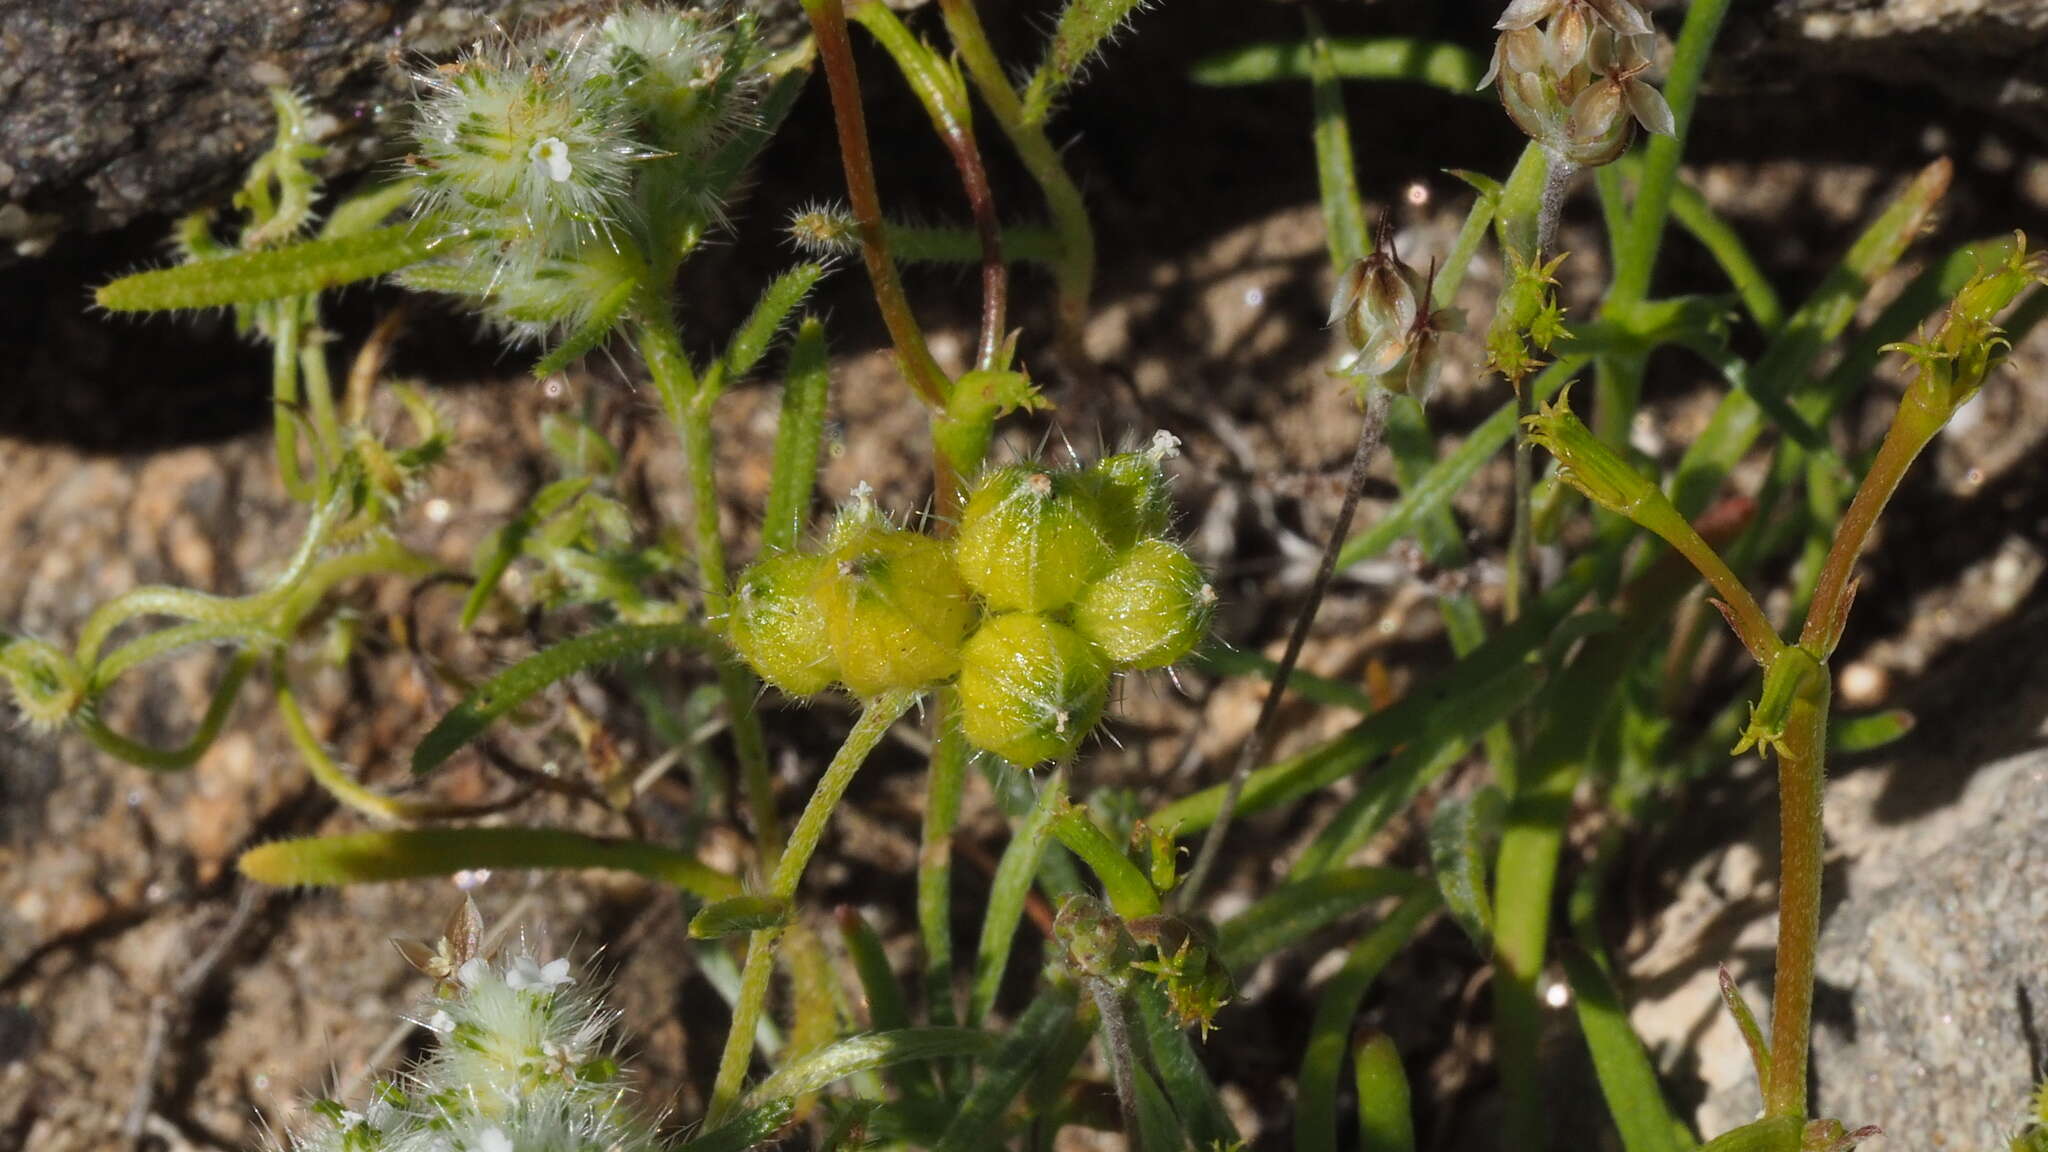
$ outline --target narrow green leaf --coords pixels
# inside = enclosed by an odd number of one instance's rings
[[[1143,1150],[1161,1149],[1178,1151],[1189,1147],[1189,1139],[1173,1107],[1160,1086],[1143,1062],[1132,1069],[1132,1078],[1137,1094],[1137,1114],[1138,1130],[1133,1146]]]
[[[910,1018],[903,989],[892,970],[880,938],[857,910],[849,906],[840,906],[836,915],[846,947],[866,1000],[870,1027],[876,1031],[893,1031],[910,1027]]]
[[[726,380],[739,380],[752,371],[789,318],[803,303],[825,273],[824,265],[806,262],[777,277],[761,295],[751,313],[731,338],[722,361]]]
[[[1289,679],[1288,692],[1303,699],[1326,707],[1346,709],[1361,714],[1369,714],[1376,708],[1373,700],[1361,689],[1350,684],[1296,670]],[[1270,681],[1277,671],[1277,662],[1256,652],[1212,643],[1197,651],[1191,659],[1195,669],[1207,676],[1256,676]]]
[[[1176,1021],[1164,993],[1155,982],[1141,982],[1136,993],[1136,1011],[1159,1082],[1195,1147],[1202,1150],[1237,1147],[1240,1137],[1223,1106],[1220,1097],[1188,1035]]]
[[[774,1138],[793,1119],[794,1103],[788,1099],[779,1099],[744,1112],[729,1123],[676,1146],[673,1152],[745,1152]]]
[[[1755,1016],[1725,964],[1719,967],[1717,978],[1721,998],[1738,1028],[1750,1057],[1760,1093],[1768,1098],[1771,1065],[1768,1042]]]
[[[720,939],[748,933],[785,927],[793,920],[794,911],[790,901],[775,896],[757,895],[741,895],[713,902],[700,909],[691,919],[688,926],[689,935],[695,939]]]
[[[1452,499],[1477,472],[1512,440],[1517,416],[1515,405],[1511,401],[1499,408],[1467,436],[1466,440],[1405,490],[1405,495],[1368,528],[1345,543],[1339,555],[1339,568],[1349,567],[1382,554],[1399,541],[1415,533],[1418,524],[1449,509]],[[1572,356],[1559,359],[1538,375],[1530,385],[1533,401],[1549,400],[1584,364],[1585,358]]]
[[[1333,268],[1341,275],[1352,262],[1365,258],[1371,243],[1358,189],[1342,92],[1337,79],[1329,38],[1311,9],[1303,9],[1310,38],[1308,48],[1315,117],[1313,136],[1320,196]]]
[[[1353,1054],[1355,1087],[1358,1098],[1361,1152],[1414,1152],[1415,1147],[1410,1086],[1397,1048],[1391,1038],[1382,1033],[1373,1033],[1356,1043]]]
[[[562,371],[600,346],[615,330],[641,287],[638,281],[629,278],[622,280],[602,297],[593,307],[588,319],[534,364],[530,371],[535,378],[543,379]]]
[[[809,516],[817,473],[829,392],[829,365],[823,323],[815,318],[806,318],[799,326],[790,349],[776,437],[769,492],[763,514],[762,543],[764,552],[793,549]]]
[[[415,749],[411,768],[416,775],[432,771],[494,722],[552,684],[593,668],[670,649],[687,647],[705,651],[714,650],[717,642],[706,630],[692,623],[651,625],[616,625],[579,636],[533,654],[483,683],[438,722]]]
[[[1065,805],[1065,771],[1056,771],[1040,785],[1038,798],[1017,828],[996,869],[987,902],[965,1022],[970,1028],[980,1025],[994,1005],[1012,950],[1013,940],[1052,831],[1053,822]]]
[[[1408,38],[1335,39],[1330,42],[1333,71],[1340,79],[1419,82],[1458,95],[1474,95],[1486,67],[1480,55],[1456,44]],[[1310,79],[1313,70],[1311,45],[1304,43],[1260,43],[1248,45],[1199,61],[1191,74],[1198,84],[1209,86],[1233,86]]]
[[[1062,981],[1049,985],[1033,1002],[993,1054],[981,1064],[981,1075],[960,1103],[958,1113],[937,1144],[935,1152],[982,1152],[1000,1144],[1001,1119],[1011,1104],[1047,1063],[1074,1019],[1077,997],[1072,985]]]
[[[1091,820],[1084,809],[1069,806],[1053,821],[1053,834],[1097,876],[1117,915],[1127,920],[1159,913],[1160,901],[1145,872],[1137,867],[1117,844]]]
[[[1676,1138],[1678,1123],[1665,1102],[1654,1069],[1630,1025],[1617,993],[1599,967],[1577,947],[1566,947],[1562,957],[1574,995],[1576,1013],[1593,1059],[1598,1082],[1627,1152],[1684,1152]]]
[[[1277,954],[1344,917],[1365,910],[1377,901],[1390,896],[1411,896],[1426,889],[1424,882],[1411,873],[1387,868],[1362,866],[1324,872],[1285,884],[1253,902],[1245,911],[1218,927],[1219,950],[1226,967],[1241,973],[1269,955]]]
[[[1689,135],[1690,123],[1709,56],[1731,0],[1694,0],[1688,8],[1662,88],[1676,128],[1672,136],[1654,135],[1649,142],[1643,176],[1624,241],[1614,255],[1615,279],[1608,298],[1618,308],[1632,307],[1647,296],[1677,176],[1677,170]]]
[[[1254,771],[1243,792],[1238,812],[1247,815],[1286,803],[1360,771],[1400,747],[1429,734],[1473,731],[1471,718],[1488,719],[1487,707],[1497,707],[1502,691],[1515,690],[1521,679],[1538,673],[1526,663],[1542,646],[1552,629],[1590,585],[1594,574],[1591,566],[1581,565],[1554,587],[1522,621],[1491,636],[1482,645],[1415,693],[1368,717],[1332,741],[1284,761]],[[1152,827],[1175,828],[1184,835],[1206,828],[1215,816],[1224,787],[1219,785],[1172,802],[1147,819]]]
[[[1778,1116],[1759,1120],[1732,1130],[1710,1141],[1702,1147],[1701,1152],[1800,1152],[1803,1146],[1804,1120],[1795,1116]]]
[[[515,827],[474,827],[396,830],[276,841],[243,853],[237,867],[253,881],[276,886],[330,886],[444,876],[471,869],[567,869],[600,868],[631,872],[659,880],[712,901],[740,895],[740,881],[673,849],[641,841],[603,838],[552,829]]]
[[[1068,0],[1048,45],[1045,58],[1024,90],[1022,118],[1025,124],[1042,124],[1049,114],[1053,103],[1063,90],[1075,82],[1089,61],[1141,4],[1143,0]]]
[[[747,1094],[743,1106],[753,1107],[777,1098],[795,1098],[808,1095],[855,1073],[916,1061],[985,1054],[996,1048],[995,1037],[978,1030],[959,1028],[915,1028],[865,1034],[841,1040],[784,1065]]]
[[[1876,280],[1894,266],[1921,231],[1947,188],[1953,167],[1944,159],[1924,169],[1862,233],[1816,291],[1787,320],[1755,368],[1749,392],[1732,392],[1724,397],[1705,430],[1686,451],[1670,484],[1673,503],[1689,519],[1702,512],[1729,472],[1761,432],[1764,412],[1750,392],[1793,401],[1808,391],[1806,377],[1818,355],[1845,329]]]
[[[1774,334],[1784,322],[1783,307],[1769,280],[1731,225],[1714,211],[1700,192],[1688,184],[1677,183],[1671,192],[1671,213],[1678,223],[1700,243],[1724,273],[1754,321],[1768,334]]]
[[[1831,719],[1828,734],[1829,751],[1838,754],[1854,754],[1867,752],[1893,744],[1911,732],[1917,723],[1912,712],[1902,709],[1890,709],[1854,716],[1837,716]]]
[[[1506,802],[1498,790],[1488,788],[1467,799],[1450,797],[1440,803],[1429,824],[1428,845],[1433,870],[1447,909],[1483,956],[1492,954],[1493,912],[1489,896],[1488,861],[1492,842],[1498,836]]]
[[[1410,897],[1354,946],[1342,968],[1324,986],[1317,1000],[1299,1075],[1294,1124],[1296,1152],[1336,1152],[1338,1137],[1337,1089],[1354,1019],[1375,977],[1409,941],[1426,917],[1439,906],[1435,893],[1423,889]]]
[[[1535,697],[1545,681],[1541,667],[1533,663],[1512,668],[1489,691],[1477,693],[1464,708],[1436,710],[1426,720],[1417,738],[1402,745],[1383,769],[1362,781],[1358,792],[1344,804],[1294,864],[1290,875],[1303,877],[1337,866],[1365,843],[1427,787],[1464,757],[1472,744],[1517,713]],[[1559,631],[1568,627],[1584,613],[1558,623]]]
[[[222,308],[304,295],[393,272],[428,258],[447,238],[417,224],[403,224],[362,233],[308,241],[286,247],[239,253],[222,258],[135,273],[98,288],[95,301],[105,310],[120,312]]]
[[[355,193],[337,205],[318,230],[322,239],[363,234],[379,226],[410,203],[418,187],[412,179],[401,179]]]

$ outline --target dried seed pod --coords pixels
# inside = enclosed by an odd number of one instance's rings
[[[963,729],[970,744],[1022,767],[1069,756],[1099,719],[1107,698],[1109,667],[1103,656],[1073,629],[1036,613],[1015,613],[992,617],[969,639],[962,654],[959,688]]]
[[[834,544],[816,578],[815,595],[822,608],[826,634],[838,663],[841,681],[856,695],[866,697],[888,690],[916,688],[943,681],[959,670],[961,645],[974,619],[974,606],[944,546],[928,536],[891,527],[871,517],[859,526],[834,528]]]
[[[961,578],[997,611],[1045,612],[1062,608],[1111,565],[1116,553],[1101,517],[1094,479],[1084,472],[1017,465],[988,472],[975,487],[962,512],[955,543],[955,556]]]
[[[808,696],[824,690],[840,678],[839,664],[827,634],[825,611],[815,591],[829,560],[825,556],[788,553],[760,559],[741,575],[733,602],[728,634],[735,650],[763,680],[792,696]]]
[[[1100,580],[1085,590],[1072,609],[1075,629],[1121,667],[1143,669],[1163,667],[1186,657],[1205,635],[1216,597],[1197,565],[1182,550],[1160,539],[1140,541]]]

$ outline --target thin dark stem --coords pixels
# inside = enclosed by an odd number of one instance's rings
[[[1390,394],[1385,389],[1370,385],[1344,497],[1307,597],[1295,622],[1250,736],[1241,747],[1214,822],[1210,826],[1186,882],[1176,896],[1180,908],[1194,905],[1215,862],[1248,778],[1263,754],[1278,716],[1278,710],[1316,614],[1331,582],[1340,548],[1347,537],[1374,457],[1383,441]]]
[[[804,0],[827,76],[850,202],[861,235],[863,254],[877,302],[906,377],[919,396],[934,409],[945,406],[948,379],[931,354],[906,298],[891,253],[869,146],[859,84],[842,0]]]
[[[972,133],[963,130],[946,134],[945,140],[961,176],[963,187],[973,213],[982,255],[981,275],[983,299],[976,367],[983,370],[998,369],[1006,328],[1007,271],[1002,248],[1001,227],[987,173]]]

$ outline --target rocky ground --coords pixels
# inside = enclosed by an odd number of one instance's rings
[[[445,882],[298,894],[254,892],[232,876],[237,851],[274,836],[357,827],[310,785],[262,689],[249,687],[228,733],[193,772],[159,778],[17,726],[0,730],[0,1149],[246,1148],[293,1122],[309,1092],[344,1092],[416,1042],[396,1018],[423,988],[384,940],[432,932],[457,892]],[[2048,433],[2048,334],[2038,334],[1908,484],[1871,559],[1843,663],[1845,707],[1910,707],[1922,722],[1906,743],[1844,766],[1832,792],[1829,953],[1817,1076],[1823,1105],[1889,1106],[1893,1147],[1985,1148],[2041,1059],[2043,777],[2034,749],[2048,717],[2048,612],[2037,590],[2048,545],[2048,475],[2033,465]],[[1002,448],[1023,455],[1064,437],[1082,451],[1165,426],[1187,442],[1175,474],[1190,544],[1226,595],[1218,633],[1243,647],[1275,647],[1331,517],[1353,432],[1351,399],[1325,376],[1327,276],[1300,90],[1188,91],[1187,61],[1237,34],[1167,11],[1075,103],[1071,154],[1100,213],[1105,277],[1088,342],[1106,382],[1085,392],[1050,371],[1043,284],[1023,279],[1021,321],[1060,411]],[[123,231],[62,236],[42,259],[15,267],[0,352],[20,375],[0,400],[0,621],[23,633],[67,639],[99,599],[151,581],[238,593],[276,568],[302,525],[271,465],[261,359],[215,322],[123,324],[84,313],[85,287],[147,254],[164,223],[147,218]],[[1794,77],[1795,99],[1730,76],[1703,105],[1695,180],[1796,300],[1888,190],[1934,153],[1958,159],[1957,191],[1917,256],[2044,217],[2048,164],[2025,131],[1916,88]],[[1714,1129],[1743,1117],[1742,1054],[1710,1000],[1717,962],[1753,985],[1769,964],[1771,797],[1757,763],[1740,762],[1680,797],[1679,819],[1640,832],[1611,904],[1637,1018],[1677,1092]],[[545,386],[522,376],[445,314],[414,312],[393,372],[427,382],[462,446],[402,528],[408,542],[453,564],[545,478],[537,428],[544,412],[589,410],[629,447],[626,490],[643,524],[685,524],[677,456],[632,372],[603,361]],[[495,875],[473,888],[488,917],[611,972],[646,1099],[682,1118],[699,1114],[726,1011],[669,895],[617,877]],[[527,649],[520,620],[457,634],[453,594],[373,581],[343,597],[363,642],[344,668],[301,660],[297,677],[322,738],[372,783],[400,786],[406,752],[445,703],[394,629],[411,618],[430,657],[474,675]],[[1395,966],[1370,1013],[1412,1055],[1431,1148],[1490,1146],[1484,976],[1455,930],[1440,926]],[[1445,166],[1503,169],[1518,145],[1491,103],[1361,85],[1350,93],[1369,196],[1399,206],[1404,252],[1442,251],[1464,203]],[[894,507],[921,503],[920,418],[892,374],[856,268],[845,268],[822,297],[836,348],[828,498],[867,481]],[[1256,689],[1189,678],[1132,685],[1110,744],[1088,756],[1079,787],[1174,796],[1219,776],[1257,708]],[[813,874],[813,906],[859,905],[909,964],[909,896],[921,799],[917,756],[905,747],[864,773]],[[1247,1132],[1282,1133],[1308,1000],[1341,936],[1251,974],[1209,1055]],[[784,253],[767,233],[789,204],[837,185],[823,93],[813,93],[769,156],[734,243],[699,261],[688,298],[696,331],[723,331]],[[1426,575],[1398,560],[1345,575],[1305,658],[1310,670],[1356,681],[1377,661],[1402,686],[1442,659]],[[768,382],[738,388],[720,413],[720,475],[741,556],[763,493],[776,394]],[[186,730],[221,663],[203,652],[141,679],[109,707],[118,728],[170,741]],[[1671,460],[1697,431],[1712,393],[1697,365],[1658,363],[1639,445]],[[703,796],[681,769],[643,801],[664,833],[701,832],[709,858],[739,862],[726,799]],[[785,810],[794,810],[844,714],[826,706],[772,714]],[[969,939],[1005,825],[977,784],[959,838],[961,934]],[[1490,600],[1508,475],[1502,459],[1458,503],[1480,557],[1469,576]],[[1501,400],[1461,342],[1432,417],[1450,442]],[[874,118],[904,172],[947,172],[905,96],[873,84]],[[959,358],[972,316],[970,277],[916,277],[942,359]],[[651,759],[617,685],[586,684],[574,701],[619,725],[629,763]],[[553,796],[517,810],[536,821],[623,832],[600,806]],[[899,179],[884,192],[926,218],[954,216],[948,180]],[[398,298],[377,291],[345,297],[335,321],[345,348]],[[1244,842],[1286,846],[1314,833],[1315,812],[1250,823]],[[489,799],[512,785],[471,761],[438,785],[457,799]],[[1845,429],[1867,445],[1881,429],[1897,382],[1887,373]],[[1238,853],[1220,912],[1264,884],[1267,851]],[[1328,735],[1349,718],[1301,707],[1290,714],[1286,748]],[[1674,240],[1669,286],[1713,286],[1702,256]],[[1567,247],[1598,248],[1588,196],[1575,202]],[[658,678],[679,701],[706,671],[678,658]],[[535,765],[561,735],[543,728],[508,741]],[[1496,276],[1480,267],[1464,302],[1484,317]],[[1412,828],[1395,828],[1373,851],[1406,860]],[[1293,13],[1277,7],[1246,22],[1285,35]],[[1026,184],[998,168],[1007,203],[1031,204]],[[1343,14],[1359,31],[1382,27],[1376,8]],[[1369,491],[1367,523],[1392,487]],[[1598,271],[1575,260],[1578,292]]]

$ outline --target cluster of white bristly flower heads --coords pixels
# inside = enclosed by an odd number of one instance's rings
[[[361,1102],[318,1101],[311,1120],[289,1139],[293,1152],[650,1152],[663,1144],[629,1105],[609,1034],[615,1018],[595,993],[579,986],[566,959],[543,962],[518,954],[499,966],[479,957],[452,957],[446,943],[420,966],[440,979],[419,1020],[437,1039],[432,1051],[405,1075],[381,1080]]]
[[[712,154],[751,118],[761,58],[749,23],[690,9],[630,7],[611,13],[595,26],[569,25],[535,37],[480,42],[458,60],[424,70],[412,124],[410,166],[418,181],[415,213],[450,238],[440,259],[408,269],[399,278],[416,288],[465,296],[516,335],[535,337],[580,327],[671,259],[694,225],[716,217],[719,174]]]
[[[1115,672],[1165,667],[1187,656],[1205,634],[1215,596],[1198,566],[1167,536],[1171,507],[1160,462],[1173,451],[1173,437],[1162,433],[1149,451],[1114,454],[1086,468],[1052,468],[1031,464],[991,469],[970,487],[953,536],[943,539],[890,524],[863,493],[841,512],[817,550],[770,555],[741,577],[729,624],[733,646],[763,679],[792,695],[807,696],[839,684],[863,698],[957,681],[964,734],[971,744],[1023,767],[1069,756],[1100,719]]]

